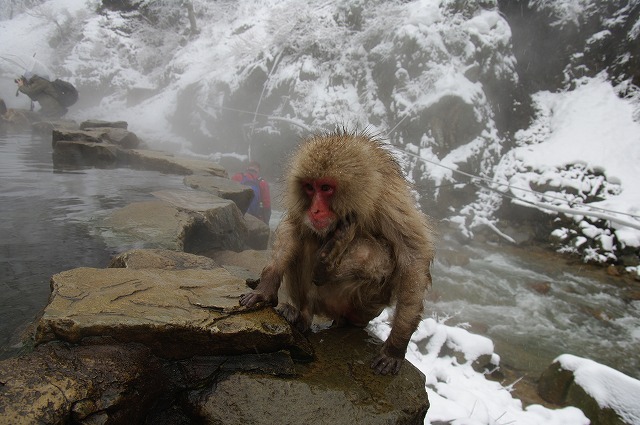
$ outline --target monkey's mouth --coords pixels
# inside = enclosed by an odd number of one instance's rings
[[[334,223],[328,222],[321,222],[318,220],[314,220],[310,219],[307,214],[304,220],[304,222],[307,226],[310,229],[321,239],[326,238],[328,234],[332,232],[335,228]]]
[[[334,221],[332,217],[324,216],[309,214],[309,222],[312,228],[319,232],[328,232],[332,227]]]

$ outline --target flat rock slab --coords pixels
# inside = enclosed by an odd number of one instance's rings
[[[149,248],[198,253],[210,250],[241,250],[247,237],[248,230],[238,208],[232,201],[221,199],[206,193],[191,190],[161,191],[152,193],[158,200],[134,203],[115,211],[103,220],[101,226],[103,236],[107,244],[121,251],[136,248]]]
[[[122,161],[128,165],[137,168],[148,170],[153,170],[168,173],[183,175],[200,174],[217,176],[222,177],[229,177],[226,171],[220,164],[203,160],[190,158],[180,157],[164,152],[141,149],[126,150],[126,156],[123,156]]]
[[[52,144],[54,149],[59,141],[80,141],[96,143],[110,143],[126,149],[132,149],[138,147],[140,142],[136,134],[125,129],[116,127],[105,127],[99,128],[94,127],[85,130],[81,130],[62,128],[54,128],[52,131]]]
[[[135,249],[120,254],[113,258],[109,267],[114,268],[147,269],[160,269],[171,270],[194,269],[201,269],[212,270],[220,267],[220,265],[210,258],[198,255],[161,249]]]
[[[228,178],[224,178],[213,175],[209,175],[195,174],[184,177],[184,184],[191,188],[207,192],[224,199],[228,199],[234,201],[243,214],[247,211],[254,195],[253,190],[249,187],[241,184]]]
[[[196,269],[180,270],[164,270],[113,268],[108,269],[78,268],[54,275],[51,280],[52,292],[49,302],[37,324],[36,344],[56,339],[76,343],[88,338],[108,338],[121,342],[139,342],[150,348],[156,355],[166,358],[185,358],[197,355],[218,355],[273,352],[296,345],[291,326],[271,308],[248,311],[238,305],[239,296],[248,290],[244,282],[223,269],[205,270]]]

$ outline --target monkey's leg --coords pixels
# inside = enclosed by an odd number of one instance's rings
[[[317,285],[321,285],[327,282],[327,281],[336,270],[340,263],[345,252],[355,237],[355,227],[352,223],[351,219],[347,218],[344,222],[341,222],[331,236],[319,250],[317,256],[312,276],[313,283]]]
[[[293,237],[295,227],[288,219],[284,219],[281,223],[276,232],[276,240],[273,250],[273,257],[270,263],[263,269],[259,281],[251,280],[246,283],[254,290],[241,296],[239,301],[242,306],[251,307],[262,301],[274,306],[278,304],[278,291],[285,271],[289,268],[293,258],[303,249],[300,240]]]

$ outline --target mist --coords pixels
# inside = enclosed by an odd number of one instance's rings
[[[436,220],[440,234],[458,244],[486,243],[490,246],[538,246],[572,256],[576,261],[611,267],[631,277],[640,272],[640,189],[636,183],[640,151],[640,101],[637,71],[638,5],[619,6],[615,1],[584,0],[526,1],[501,0],[467,1],[448,0],[384,1],[342,0],[301,2],[292,0],[178,1],[21,0],[0,4],[0,96],[10,108],[30,109],[29,97],[17,94],[14,80],[24,71],[3,57],[34,57],[51,68],[57,77],[74,83],[81,97],[64,118],[80,122],[87,119],[122,120],[151,148],[221,163],[230,175],[243,170],[248,160],[259,160],[263,174],[276,190],[289,154],[304,137],[339,126],[373,133],[393,146],[425,212]],[[476,277],[441,262],[439,270],[453,268],[466,281]],[[443,421],[453,419],[446,408],[440,407]],[[629,333],[629,344],[638,341],[637,331]],[[624,307],[637,310],[637,300]],[[476,264],[479,275],[487,264]],[[569,305],[567,316],[575,314]]]

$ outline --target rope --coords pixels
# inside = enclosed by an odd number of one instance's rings
[[[389,144],[391,147],[407,155],[415,158],[421,161],[443,168],[462,175],[470,179],[472,183],[478,186],[495,192],[518,203],[531,205],[537,208],[558,212],[570,215],[582,215],[607,220],[629,227],[640,230],[640,216],[629,213],[612,210],[600,207],[583,204],[578,204],[590,209],[586,210],[572,207],[577,204],[561,197],[515,186],[507,182],[498,182],[489,178],[468,173],[432,160],[427,159],[413,153],[409,152],[398,146]],[[507,186],[509,189],[516,190],[568,203],[571,207],[567,208],[553,205],[543,202],[526,200],[510,195],[491,186]],[[217,106],[216,109],[220,109],[243,113],[254,114],[254,121],[256,116],[262,116],[267,118],[286,122],[297,125],[306,130],[311,131],[312,129],[304,124],[293,119],[284,118],[258,113],[256,108],[255,112],[221,106]],[[630,221],[617,218],[604,213],[615,214],[629,217],[639,221],[639,223],[635,223]],[[405,115],[405,117],[397,123],[391,131],[386,134],[390,134],[401,124],[408,115]],[[477,181],[488,183],[487,185],[482,185]]]

